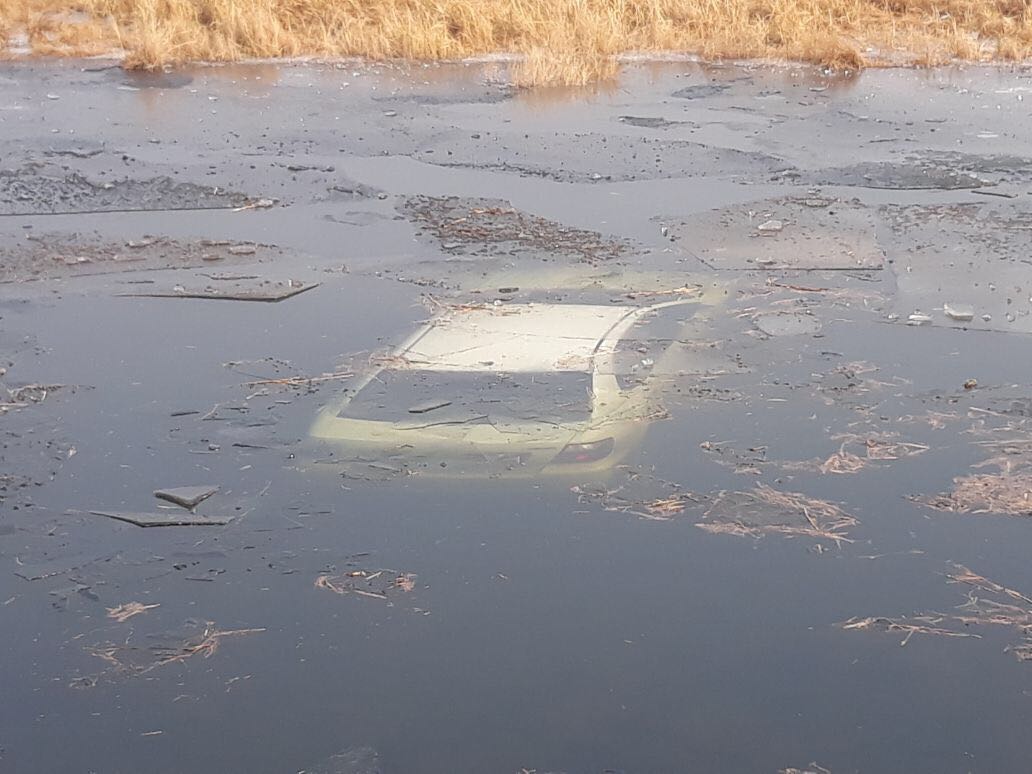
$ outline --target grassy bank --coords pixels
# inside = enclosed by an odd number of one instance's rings
[[[503,52],[524,55],[514,74],[521,83],[585,83],[612,73],[615,55],[627,52],[689,51],[710,58],[773,57],[844,67],[891,63],[936,64],[951,60],[1023,60],[1032,56],[1032,0],[78,0],[5,0],[0,3],[0,33],[27,32],[33,49],[39,53],[90,54],[122,47],[127,53],[127,66],[147,68],[188,61],[312,55],[440,60]]]

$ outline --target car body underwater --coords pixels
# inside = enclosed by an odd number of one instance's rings
[[[665,416],[657,387],[678,371],[686,350],[678,346],[686,322],[707,302],[696,294],[649,304],[543,303],[464,304],[447,307],[384,358],[374,359],[349,390],[320,410],[309,435],[326,453],[319,463],[379,463],[382,469],[453,478],[581,476],[610,470],[639,448],[650,423]]]

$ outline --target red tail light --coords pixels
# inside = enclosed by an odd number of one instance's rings
[[[589,443],[570,443],[554,458],[553,463],[565,464],[576,463],[588,463],[600,460],[610,455],[614,447],[614,438],[607,438]]]

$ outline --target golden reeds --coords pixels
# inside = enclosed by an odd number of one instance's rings
[[[693,52],[710,59],[774,57],[848,68],[901,61],[934,64],[954,59],[1025,59],[1032,55],[1032,7],[1024,0],[10,0],[0,5],[0,33],[26,31],[35,50],[47,53],[94,53],[104,48],[123,47],[127,66],[148,68],[194,60],[231,60],[308,55],[326,57],[357,56],[378,60],[398,58],[424,61],[461,58],[502,52],[520,55],[512,79],[521,84],[584,84],[614,73],[617,55],[636,52]]]

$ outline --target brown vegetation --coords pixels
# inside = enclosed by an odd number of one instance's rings
[[[852,618],[839,624],[845,630],[871,630],[905,634],[899,645],[905,646],[916,633],[936,636],[981,638],[981,634],[970,631],[971,627],[1006,627],[1017,633],[1021,639],[1005,648],[1020,661],[1032,661],[1032,597],[1019,591],[1006,587],[979,574],[960,564],[954,564],[952,572],[945,575],[948,582],[968,586],[967,602],[959,606],[951,613],[933,613],[897,618],[878,617]]]
[[[833,503],[797,493],[779,491],[763,484],[747,492],[721,492],[696,526],[710,533],[759,538],[769,534],[778,534],[787,537],[806,537],[833,542],[837,545],[854,542],[848,536],[848,531],[860,522]]]
[[[188,61],[301,56],[356,56],[378,59],[444,60],[502,52],[522,55],[513,75],[517,82],[581,84],[612,74],[616,66],[614,57],[623,53],[689,51],[707,58],[777,57],[848,68],[901,61],[934,64],[954,59],[1025,59],[1032,55],[1032,7],[1027,0],[8,0],[0,5],[0,34],[24,29],[37,53],[91,53],[118,46],[127,52],[127,66],[148,68]]]
[[[315,579],[314,586],[321,589],[328,590],[341,595],[353,594],[364,597],[389,600],[393,591],[408,593],[414,591],[416,575],[392,570],[363,570],[353,569],[338,574],[322,573]]]
[[[997,466],[1001,471],[997,473],[973,474],[954,478],[954,486],[950,492],[923,498],[919,497],[915,500],[937,510],[959,513],[978,514],[997,514],[1017,516],[1032,516],[1032,472],[1029,468],[1028,451],[1024,450],[1025,456],[1012,459],[1005,457],[991,459],[975,467]]]
[[[119,643],[111,643],[86,648],[88,652],[106,662],[112,674],[143,675],[168,664],[182,663],[195,656],[209,658],[217,652],[223,638],[264,632],[265,628],[253,628],[229,630],[221,630],[212,622],[205,622],[198,626],[187,626],[191,633],[184,637],[173,636],[171,641],[163,644],[159,642],[148,645],[131,644],[129,639]],[[91,687],[96,684],[96,678],[80,678],[72,682],[75,687]],[[127,619],[110,616],[122,622]]]

